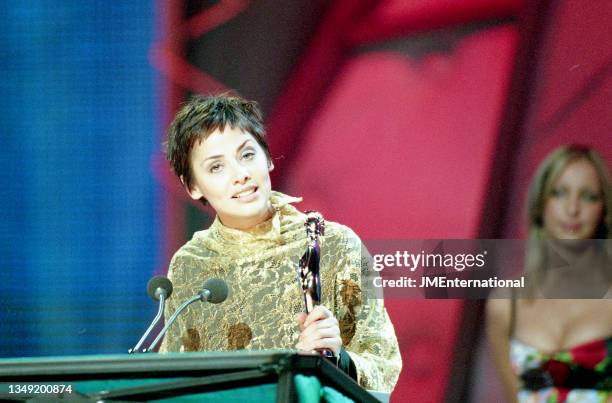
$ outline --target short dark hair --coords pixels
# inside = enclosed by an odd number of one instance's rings
[[[194,96],[178,111],[167,132],[166,155],[175,174],[182,179],[184,185],[191,189],[193,177],[190,161],[190,153],[196,141],[202,142],[207,139],[210,134],[216,130],[223,131],[228,125],[233,129],[238,128],[252,135],[265,152],[269,162],[271,162],[269,147],[266,140],[266,134],[263,122],[263,115],[256,101],[248,101],[238,96],[227,93],[205,96]],[[202,203],[206,204],[206,200],[202,199]]]

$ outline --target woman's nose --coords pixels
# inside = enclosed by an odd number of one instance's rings
[[[243,184],[247,182],[251,178],[248,169],[241,164],[237,163],[235,164],[234,165],[234,183],[239,184]]]
[[[578,195],[572,195],[567,199],[566,206],[567,213],[571,216],[574,217],[578,215],[580,211],[580,199]]]

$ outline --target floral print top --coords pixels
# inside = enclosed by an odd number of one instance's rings
[[[566,350],[562,350],[552,353],[545,353],[532,346],[515,339],[511,340],[511,358],[513,369],[519,378],[520,386],[518,397],[520,403],[528,402],[539,403],[612,402],[612,336],[605,339],[600,339],[584,343]]]

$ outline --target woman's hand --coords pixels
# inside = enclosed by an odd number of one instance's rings
[[[322,305],[317,305],[310,314],[302,313],[295,315],[301,330],[296,349],[311,352],[317,350],[326,349],[332,351],[335,357],[339,356],[342,341],[338,322],[329,309]]]

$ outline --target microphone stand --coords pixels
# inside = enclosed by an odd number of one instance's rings
[[[159,297],[160,301],[157,315],[155,317],[146,331],[141,338],[134,347],[128,350],[128,354],[138,353],[141,351],[138,351],[150,333],[160,320],[163,314],[165,305],[166,294],[165,292],[161,292]],[[146,352],[145,348],[142,352]]]
[[[170,318],[161,331],[154,340],[149,347],[143,350],[143,352],[149,352],[153,351],[161,339],[165,334],[181,312],[189,305],[199,300],[206,300],[207,298],[205,292],[208,291],[208,295],[210,295],[210,290],[205,290],[197,294],[192,297],[188,300],[183,303],[174,313]]]

